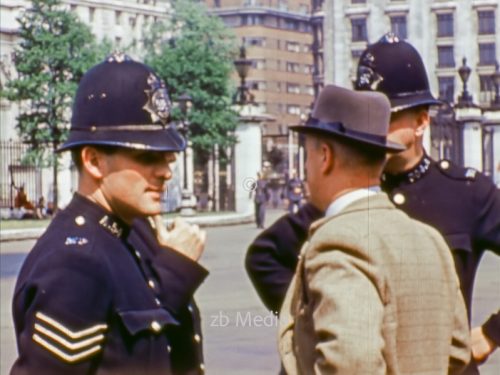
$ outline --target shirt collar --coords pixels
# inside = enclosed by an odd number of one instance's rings
[[[358,189],[347,193],[334,200],[328,207],[325,214],[325,217],[333,216],[337,214],[350,204],[357,200],[371,196],[381,192],[381,189],[379,185],[366,188]]]

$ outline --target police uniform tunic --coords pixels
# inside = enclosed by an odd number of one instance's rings
[[[13,374],[201,374],[203,370],[199,313],[191,299],[194,292],[207,275],[207,271],[199,265],[176,251],[161,247],[155,239],[152,229],[145,220],[138,221],[131,229],[118,219],[77,193],[67,208],[58,214],[28,256],[22,267],[15,289],[13,309],[19,356],[12,369]]]
[[[470,318],[472,294],[475,275],[482,256],[487,249],[493,251],[496,255],[500,255],[500,192],[490,179],[473,169],[460,167],[447,160],[436,162],[425,155],[415,168],[405,173],[397,175],[384,174],[382,181],[382,187],[389,195],[394,204],[412,217],[436,228],[443,236],[452,250],[458,275]],[[483,326],[483,332],[500,347],[500,311],[493,314]]]

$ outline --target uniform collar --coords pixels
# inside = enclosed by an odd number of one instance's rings
[[[373,186],[366,188],[358,189],[347,193],[334,200],[328,207],[325,213],[325,217],[333,216],[337,214],[350,204],[357,200],[379,193],[381,190],[380,186]]]
[[[432,161],[428,155],[424,153],[423,157],[420,160],[414,167],[407,171],[398,174],[394,174],[384,173],[382,176],[382,181],[384,185],[386,184],[391,186],[395,186],[405,182],[410,184],[414,183],[423,177],[428,171],[431,165]]]
[[[101,226],[106,231],[115,237],[120,238],[126,238],[130,231],[130,227],[115,215],[105,210],[104,208],[88,199],[80,194],[75,193],[73,199],[68,208],[72,212],[74,213],[74,221],[77,226],[82,226],[91,223],[95,223]]]

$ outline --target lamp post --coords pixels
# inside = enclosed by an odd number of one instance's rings
[[[182,192],[181,215],[186,216],[190,216],[194,214],[194,206],[192,194],[188,181],[188,152],[191,152],[190,143],[188,137],[188,133],[189,121],[187,116],[192,105],[192,98],[188,94],[184,93],[177,98],[178,106],[182,114],[182,118],[180,123],[179,130],[186,140],[186,148],[183,153],[183,183]]]
[[[496,64],[495,71],[491,76],[491,80],[494,86],[495,91],[495,95],[492,101],[491,102],[491,108],[496,110],[500,110],[500,66],[498,61],[496,61]]]
[[[469,78],[471,71],[470,67],[466,66],[466,60],[465,56],[462,60],[462,66],[458,70],[459,75],[462,81],[463,87],[462,93],[458,100],[458,107],[473,107],[473,102],[472,97],[467,89],[467,82]]]
[[[234,60],[234,65],[240,78],[240,85],[237,90],[233,98],[233,102],[236,104],[241,105],[252,103],[254,99],[253,95],[250,93],[245,81],[249,71],[252,64],[251,60],[247,59],[246,54],[246,50],[245,45],[243,41],[240,47],[240,54],[238,59]]]

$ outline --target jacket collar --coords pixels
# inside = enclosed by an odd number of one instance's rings
[[[423,157],[420,160],[414,167],[407,171],[398,174],[394,174],[384,173],[381,179],[383,185],[392,186],[397,186],[403,183],[407,183],[412,184],[416,182],[427,174],[431,165],[432,161],[428,155],[424,153]]]

